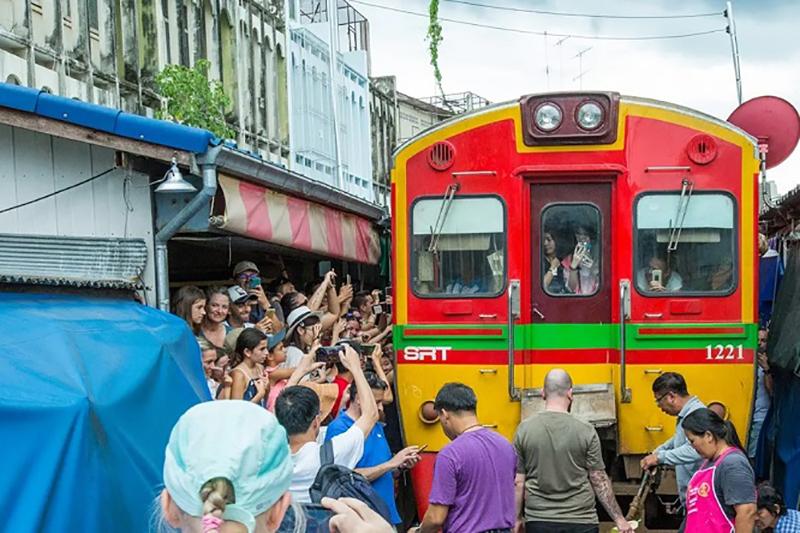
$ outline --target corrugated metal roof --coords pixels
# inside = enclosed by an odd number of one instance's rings
[[[203,153],[211,146],[219,144],[220,140],[207,130],[182,125],[168,121],[149,118],[115,109],[51,94],[39,90],[0,82],[0,106],[31,113],[56,120],[109,133],[119,136],[190,152]]]
[[[124,289],[142,289],[142,278],[148,257],[148,251],[144,239],[45,236],[31,235],[0,234],[0,283]]]

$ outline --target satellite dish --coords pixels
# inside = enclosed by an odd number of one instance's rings
[[[800,116],[792,104],[781,98],[773,96],[760,96],[743,103],[729,116],[728,121],[758,139],[759,145],[766,145],[766,168],[772,168],[784,161],[796,147],[800,138]]]

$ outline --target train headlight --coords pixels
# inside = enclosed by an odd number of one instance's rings
[[[549,132],[558,128],[561,124],[563,117],[561,109],[553,103],[544,103],[535,110],[535,122],[537,127],[544,132]]]
[[[597,128],[602,124],[604,117],[603,108],[595,102],[591,101],[587,101],[579,106],[576,115],[577,124],[584,130],[593,130]]]

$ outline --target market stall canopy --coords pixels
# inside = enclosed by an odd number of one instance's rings
[[[4,327],[0,340],[0,374],[6,377],[0,390],[0,442],[4,443],[4,463],[0,479],[0,497],[5,503],[2,521],[4,531],[72,531],[86,533],[117,531],[148,531],[154,499],[161,489],[164,452],[172,426],[190,406],[211,398],[202,371],[198,344],[183,320],[129,300],[61,294],[0,293],[0,322]]]
[[[225,200],[224,215],[216,226],[221,229],[252,238],[335,258],[364,263],[377,264],[380,257],[380,243],[379,236],[372,222],[365,218],[327,206],[271,190],[265,187],[231,177],[220,173],[218,178]]]

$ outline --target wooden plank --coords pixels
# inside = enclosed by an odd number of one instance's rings
[[[0,107],[0,123],[29,130],[99,146],[138,155],[169,163],[174,156],[180,165],[191,166],[191,153],[145,142],[126,138],[103,132],[12,109]]]

